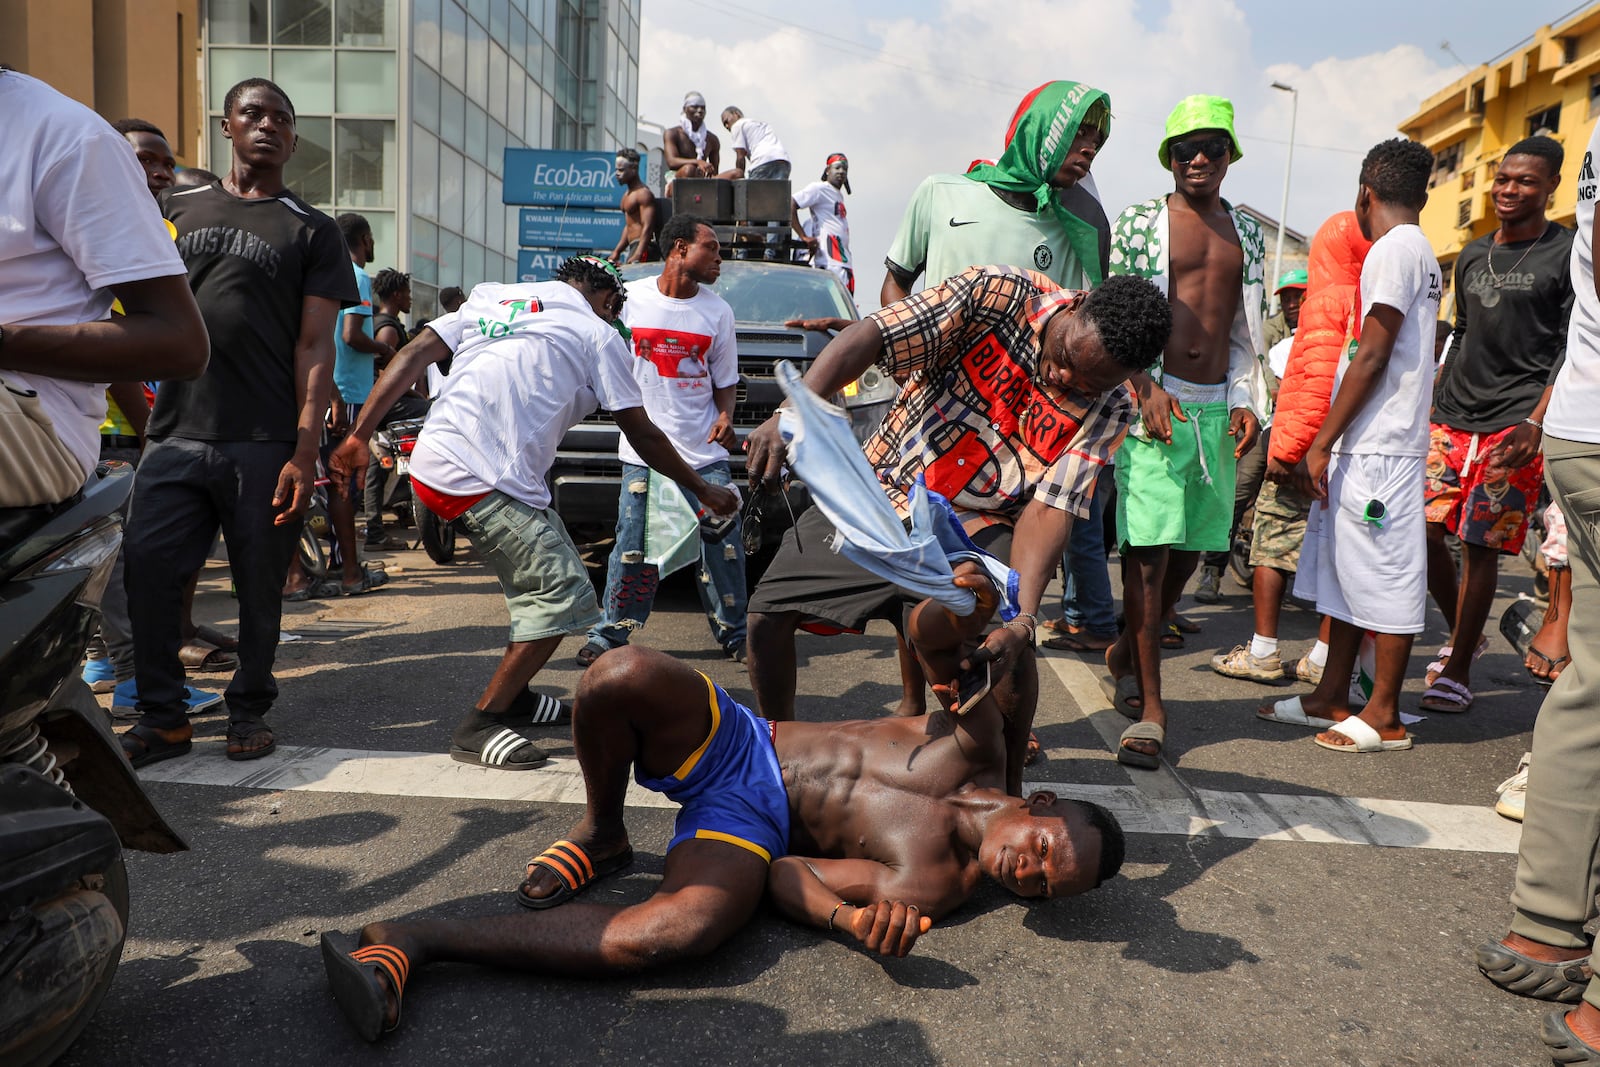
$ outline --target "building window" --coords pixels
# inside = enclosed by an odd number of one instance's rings
[[[1458,205],[1458,210],[1456,224],[1458,228],[1466,228],[1470,226],[1471,222],[1471,208],[1472,204],[1471,197],[1460,201]]]
[[[1529,135],[1552,134],[1559,131],[1560,113],[1560,104],[1555,104],[1533,114],[1529,117],[1527,130]]]
[[[1600,115],[1600,74],[1590,76],[1588,91],[1588,105],[1587,120],[1593,120]]]
[[[394,203],[395,145],[395,123],[389,120],[349,119],[339,118],[337,122],[337,166],[336,195],[341,206],[360,207],[390,206]]]
[[[328,45],[332,43],[332,23],[331,0],[274,0],[273,37],[274,43],[282,45]]]
[[[1485,93],[1484,83],[1480,81],[1470,87],[1468,107],[1470,112],[1481,115],[1484,111],[1485,105],[1484,99]]]
[[[1461,173],[1461,187],[1462,191],[1470,190],[1475,187],[1476,172],[1476,168],[1468,168]]]
[[[336,15],[337,33],[337,44],[348,47],[393,47],[396,42],[395,0],[338,0]]]
[[[1429,189],[1454,177],[1459,170],[1464,142],[1458,142],[1439,151],[1435,156],[1433,169],[1429,181]]]
[[[210,41],[213,45],[232,44],[265,44],[269,41],[267,0],[212,0],[207,6],[206,16]]]

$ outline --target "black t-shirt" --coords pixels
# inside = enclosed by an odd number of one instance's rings
[[[1478,239],[1464,247],[1454,266],[1455,317],[1451,353],[1434,396],[1433,421],[1465,432],[1492,433],[1513,425],[1530,415],[1564,360],[1573,293],[1569,270],[1574,232],[1551,222],[1538,240],[1493,246],[1494,233]]]
[[[299,338],[303,300],[308,296],[325,297],[346,308],[360,302],[348,251],[336,223],[288,191],[276,198],[241,200],[214,184],[162,195],[163,213],[177,228],[177,247],[210,336],[210,363],[199,380],[162,383],[147,431],[151,438],[174,436],[206,440],[296,441],[299,412],[295,394],[294,351]]]
[[[397,350],[407,342],[407,330],[397,317],[384,312],[375,312],[372,317],[371,328],[371,336],[376,340],[380,339],[378,335],[381,328],[385,326],[391,327],[397,335],[398,342],[393,345]]]

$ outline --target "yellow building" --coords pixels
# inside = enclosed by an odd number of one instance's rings
[[[1481,64],[1423,102],[1417,112],[1400,124],[1402,133],[1425,144],[1435,155],[1435,168],[1421,224],[1449,280],[1455,259],[1466,244],[1499,226],[1489,194],[1496,167],[1506,148],[1533,133],[1545,133],[1561,143],[1566,153],[1561,180],[1548,213],[1553,220],[1570,227],[1574,224],[1574,190],[1582,156],[1600,109],[1600,6],[1599,2],[1553,26],[1547,26],[1486,64]]]

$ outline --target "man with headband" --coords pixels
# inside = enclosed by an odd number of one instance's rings
[[[1110,96],[1079,82],[1055,81],[1039,87],[1020,102],[1012,121],[1004,153],[995,164],[980,163],[965,174],[935,174],[924,180],[913,195],[885,262],[887,273],[879,298],[885,306],[909,296],[918,274],[930,288],[974,265],[1009,264],[1037,271],[1065,288],[1086,289],[1099,283],[1105,275],[1105,250],[1093,216],[1100,211],[1091,196],[1076,197],[1071,205],[1063,201],[1089,173],[1092,162],[1110,134]]]
[[[1220,197],[1220,186],[1231,162],[1241,158],[1231,102],[1220,96],[1196,95],[1183,99],[1169,115],[1157,158],[1174,178],[1174,192],[1125,208],[1114,226],[1111,254],[1112,272],[1146,278],[1167,293],[1173,310],[1173,329],[1161,361],[1148,373],[1132,377],[1141,415],[1116,457],[1117,533],[1123,556],[1126,627],[1106,658],[1117,687],[1117,709],[1140,720],[1125,731],[1117,753],[1120,763],[1152,769],[1159,765],[1166,719],[1160,688],[1160,633],[1203,552],[1228,550],[1237,460],[1252,448],[1269,408],[1264,339],[1264,242],[1257,224]]]
[[[508,770],[530,770],[548,757],[523,731],[532,726],[570,722],[570,713],[560,702],[526,687],[566,635],[584,632],[602,618],[586,569],[555,510],[545,479],[563,434],[598,407],[606,408],[644,462],[677,482],[715,515],[735,512],[738,496],[728,488],[710,484],[683,461],[669,439],[650,421],[632,371],[632,354],[615,324],[626,296],[619,271],[605,259],[585,255],[566,260],[551,283],[478,285],[458,312],[433,318],[418,338],[396,355],[347,438],[331,457],[332,475],[340,484],[365,473],[367,443],[380,415],[431,364],[452,356],[449,388],[435,401],[411,459],[411,482],[421,503],[445,520],[461,519],[472,541],[501,582],[511,619],[509,643],[492,680],[452,733],[451,756],[459,761]]]
[[[849,254],[849,229],[842,191],[851,192],[848,175],[848,161],[843,153],[835,153],[828,157],[820,180],[809,184],[797,192],[792,199],[791,224],[811,251],[813,265],[831,271],[853,296],[855,291],[853,271]],[[811,214],[807,223],[802,225],[799,215],[800,209],[808,209]]]
[[[713,178],[719,173],[720,141],[705,123],[707,108],[705,99],[699,92],[691,91],[685,97],[678,126],[666,129],[664,140],[664,153],[669,174],[675,177],[698,178]]]

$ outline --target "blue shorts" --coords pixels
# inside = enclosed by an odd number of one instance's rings
[[[770,724],[736,701],[706,678],[713,726],[705,742],[669,777],[648,780],[636,771],[638,785],[664,795],[682,805],[668,850],[690,839],[720,840],[746,849],[769,862],[787,853],[790,824],[788,800],[772,741]]]

